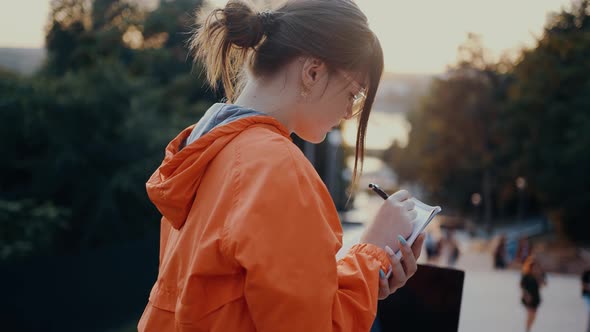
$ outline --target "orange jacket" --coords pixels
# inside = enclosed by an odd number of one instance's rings
[[[159,274],[150,294],[149,301],[138,325],[140,331],[368,331],[375,317],[377,304],[379,269],[388,270],[389,261],[385,251],[370,244],[356,244],[343,259],[336,261],[335,256],[342,243],[342,229],[335,207],[325,186],[311,164],[290,139],[288,130],[272,117],[257,115],[237,120],[214,129],[179,151],[194,127],[189,127],[178,135],[167,147],[164,161],[147,183],[148,196],[162,213]]]

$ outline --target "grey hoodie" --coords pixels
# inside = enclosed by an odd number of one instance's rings
[[[250,108],[246,108],[241,106],[221,103],[216,103],[210,107],[195,127],[188,138],[185,145],[188,145],[192,143],[215,128],[229,123],[233,121],[247,117],[259,115],[267,116],[266,114]]]

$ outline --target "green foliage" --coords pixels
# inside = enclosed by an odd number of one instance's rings
[[[515,82],[510,91],[510,120],[508,124],[508,132],[515,139],[511,152],[516,164],[522,172],[527,174],[531,185],[543,206],[553,218],[573,240],[590,242],[590,225],[587,221],[585,209],[590,202],[590,193],[587,189],[590,185],[590,128],[590,5],[588,1],[583,1],[570,10],[554,15],[547,24],[544,35],[535,48],[524,53],[521,60],[514,69]]]
[[[215,97],[205,86],[201,78],[191,72],[191,64],[181,39],[189,36],[176,37],[161,45],[144,46],[130,43],[125,36],[128,31],[142,31],[146,22],[162,16],[168,25],[150,27],[150,34],[167,33],[174,36],[187,21],[177,20],[183,12],[193,12],[202,1],[166,1],[150,13],[123,0],[56,0],[51,2],[52,13],[47,32],[47,46],[48,58],[42,69],[33,77],[21,77],[7,71],[0,71],[0,147],[5,161],[0,166],[0,235],[0,259],[10,259],[47,252],[72,252],[113,242],[136,238],[147,232],[157,231],[159,215],[145,194],[145,182],[162,160],[164,147],[180,130],[197,121]],[[171,23],[172,15],[178,15]]]
[[[590,5],[588,0],[573,5],[571,10],[554,14],[547,23],[544,35],[533,49],[523,51],[520,60],[514,65],[489,62],[479,40],[472,35],[462,50],[462,59],[458,65],[434,83],[430,93],[418,108],[409,114],[412,127],[409,145],[404,149],[395,146],[387,153],[388,160],[399,173],[402,179],[419,183],[438,201],[465,215],[471,214],[470,197],[473,192],[482,193],[487,218],[502,216],[506,206],[513,206],[517,195],[514,180],[522,175],[527,181],[526,191],[542,212],[556,223],[560,231],[574,241],[590,243],[590,225],[585,219],[585,208],[590,202],[590,194],[587,189],[590,185],[590,69]]]
[[[483,60],[483,51],[479,42],[472,36],[465,61],[449,72],[447,77],[434,80],[429,95],[423,99],[420,105],[408,115],[412,127],[408,145],[404,150],[394,145],[386,154],[386,158],[393,166],[401,178],[421,184],[432,196],[433,200],[443,203],[448,210],[466,211],[470,209],[470,194],[482,191],[484,172],[499,177],[500,168],[494,152],[502,142],[502,138],[494,124],[502,110],[509,76],[498,72]]]
[[[67,209],[58,207],[50,202],[45,202],[40,204],[29,200],[15,201],[6,201],[0,200],[0,228],[2,231],[0,234],[0,260],[17,257],[22,257],[39,252],[49,253],[55,247],[56,235],[66,227],[66,221],[69,216],[69,212]]]

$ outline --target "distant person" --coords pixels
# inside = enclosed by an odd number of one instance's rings
[[[436,263],[440,255],[441,245],[441,241],[435,238],[431,230],[426,233],[425,245],[427,257],[427,261],[430,263]]]
[[[446,245],[448,248],[448,253],[447,262],[448,266],[453,267],[455,266],[457,262],[460,255],[460,252],[459,245],[455,237],[454,232],[453,230],[449,230],[447,233]]]
[[[582,277],[582,295],[585,302],[588,315],[587,332],[590,332],[590,269],[583,272]]]
[[[527,311],[526,326],[526,331],[529,332],[533,325],[536,318],[537,310],[541,303],[540,288],[546,285],[546,279],[545,274],[541,267],[536,260],[534,256],[529,256],[523,265],[522,270],[522,276],[520,284],[522,292],[522,296],[521,300]]]
[[[506,268],[507,264],[507,256],[506,245],[507,239],[505,235],[502,235],[500,238],[496,247],[493,254],[494,260],[494,268],[497,269],[502,269]]]

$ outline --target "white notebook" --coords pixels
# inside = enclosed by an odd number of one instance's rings
[[[417,212],[417,217],[412,221],[413,225],[413,229],[412,233],[408,239],[406,239],[407,243],[411,246],[419,235],[420,235],[437,214],[442,211],[441,207],[437,206],[431,206],[424,203],[414,197],[409,199],[415,202],[415,209]],[[399,250],[395,253],[398,258],[401,258],[401,251]]]

